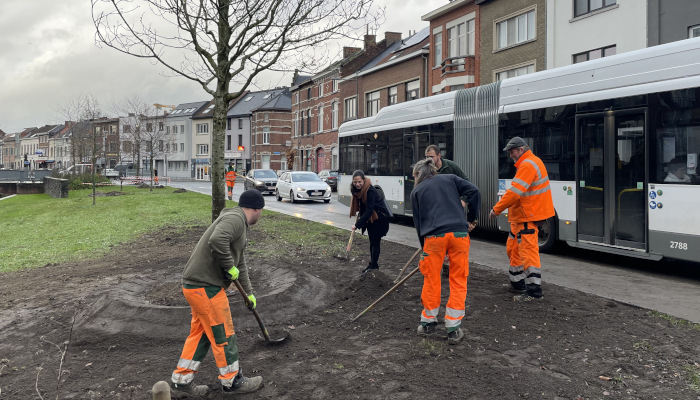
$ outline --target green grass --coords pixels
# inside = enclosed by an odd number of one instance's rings
[[[112,245],[130,241],[145,233],[158,231],[164,227],[185,228],[195,226],[207,226],[211,221],[211,197],[193,192],[177,193],[171,188],[148,190],[129,186],[122,189],[129,195],[97,197],[96,205],[92,205],[92,189],[70,190],[68,198],[56,199],[44,194],[32,195],[22,195],[0,201],[0,272],[4,272],[37,267],[52,263],[96,258],[108,251]],[[118,186],[99,187],[102,193],[121,190]],[[230,207],[234,202],[227,202]]]
[[[695,323],[682,319],[674,317],[664,313],[657,311],[653,310],[648,312],[649,315],[653,317],[658,318],[665,320],[669,322],[673,325],[677,327],[684,327],[690,329],[694,329],[700,331],[700,324]]]

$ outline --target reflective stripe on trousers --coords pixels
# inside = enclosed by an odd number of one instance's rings
[[[441,299],[441,270],[445,254],[448,254],[450,261],[450,268],[449,279],[450,295],[446,306],[445,325],[448,332],[455,330],[460,326],[464,314],[467,291],[467,280],[469,272],[469,257],[470,237],[465,233],[450,233],[438,236],[429,236],[425,237],[422,256],[419,264],[420,270],[424,277],[421,299],[424,308],[421,314],[421,322],[430,323],[436,321]]]
[[[193,380],[194,374],[199,368],[201,362],[211,347],[219,373],[219,379],[221,383],[230,386],[239,370],[239,363],[235,332],[232,321],[228,299],[223,289],[209,299],[204,288],[189,289],[183,288],[183,292],[191,308],[192,317],[190,333],[185,342],[177,367],[174,371],[171,378],[174,383],[188,384]]]
[[[541,268],[538,243],[538,228],[536,223],[532,222],[517,223],[512,222],[510,231],[506,246],[507,254],[510,260],[510,265],[509,272],[511,284],[515,287],[519,287],[526,286],[529,294],[541,296]]]

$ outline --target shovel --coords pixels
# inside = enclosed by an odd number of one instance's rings
[[[257,311],[253,308],[247,295],[240,283],[239,283],[237,279],[233,281],[239,291],[243,297],[246,305],[251,310],[255,317],[260,327],[264,337],[265,341],[270,344],[274,344],[281,343],[289,337],[289,333],[286,331],[286,335],[281,338],[277,339],[271,339],[267,329],[264,324],[260,316]]]
[[[349,255],[352,245],[355,233],[357,229],[353,230],[352,230],[349,241],[347,245],[346,250],[345,259],[349,259]],[[359,219],[360,214],[358,210],[355,224],[356,224]]]

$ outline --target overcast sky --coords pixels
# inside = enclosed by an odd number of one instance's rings
[[[209,96],[201,87],[182,77],[166,77],[164,68],[147,60],[138,59],[108,48],[98,48],[94,42],[94,28],[91,17],[90,0],[0,0],[0,128],[7,133],[18,132],[25,128],[62,123],[64,119],[57,110],[60,106],[82,94],[92,94],[108,114],[113,115],[112,104],[137,93],[149,103],[172,104],[209,100]],[[420,17],[447,3],[447,0],[436,2],[421,0],[376,0],[378,4],[386,6],[386,20],[376,33],[379,42],[386,31],[401,32],[406,39],[409,31],[419,30],[429,25]],[[284,76],[272,75],[259,82],[258,89],[291,85],[291,74]],[[344,43],[361,48],[361,43]]]

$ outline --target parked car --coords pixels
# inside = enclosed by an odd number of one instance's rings
[[[304,200],[322,200],[326,203],[329,203],[331,199],[331,188],[326,182],[322,181],[316,173],[309,171],[286,171],[280,177],[277,183],[276,194],[277,201],[281,201],[284,198],[289,198],[292,203]]]
[[[328,170],[330,169],[323,169],[325,170],[321,170],[318,174],[320,178],[330,186],[332,191],[337,191],[338,173],[338,171]]]
[[[123,177],[133,175],[135,175],[135,171],[134,166],[132,163],[122,163],[124,164],[119,164],[114,167],[114,170],[118,172],[118,177]]]
[[[245,190],[252,189],[257,189],[263,194],[267,193],[274,194],[278,179],[277,175],[272,169],[251,169],[245,174],[244,187]]]

